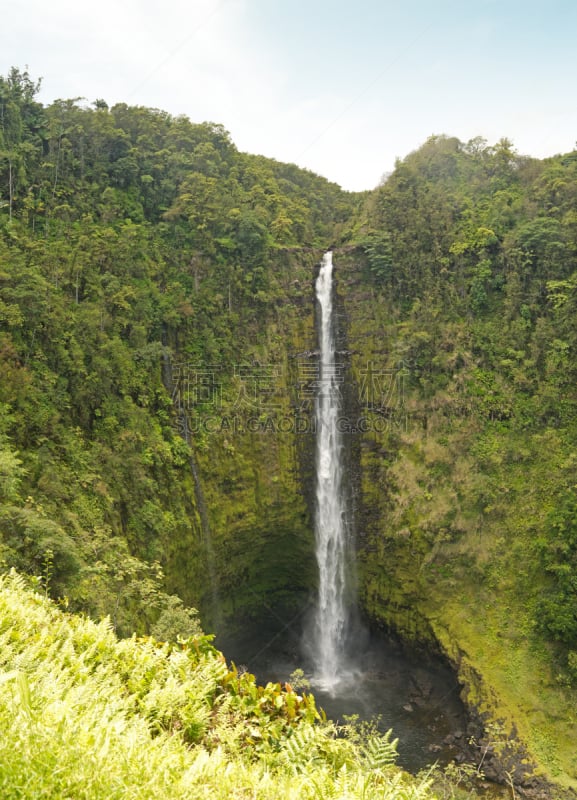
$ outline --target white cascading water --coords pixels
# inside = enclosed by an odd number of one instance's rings
[[[346,589],[346,566],[347,544],[346,507],[342,491],[342,435],[338,429],[338,421],[341,410],[341,393],[336,369],[332,301],[332,252],[327,252],[324,256],[316,283],[316,295],[320,310],[320,356],[319,381],[316,402],[317,441],[316,448],[316,518],[315,522],[316,554],[319,571],[319,590],[315,621],[315,637],[313,645],[316,680],[329,689],[337,683],[342,673],[347,622]]]

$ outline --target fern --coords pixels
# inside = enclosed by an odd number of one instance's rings
[[[215,649],[202,639],[197,647],[160,645],[149,638],[118,641],[108,623],[95,624],[89,620],[63,613],[41,594],[30,593],[19,578],[0,576],[0,795],[3,800],[29,800],[73,797],[77,800],[225,800],[246,798],[265,800],[430,800],[430,790],[394,768],[396,742],[390,736],[368,738],[361,746],[331,724],[319,722],[312,700],[306,702],[275,684],[258,688],[251,676],[238,677]],[[257,743],[246,732],[258,727]]]
[[[301,726],[293,732],[291,736],[287,738],[284,750],[285,759],[295,771],[299,771],[305,765],[311,762],[311,753],[316,750],[316,733],[314,728]]]
[[[397,750],[398,738],[391,741],[392,731],[390,728],[383,736],[372,736],[367,742],[364,747],[364,762],[366,767],[370,770],[384,770],[395,764],[398,756]]]

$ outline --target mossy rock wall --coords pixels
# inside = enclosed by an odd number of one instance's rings
[[[313,408],[304,380],[307,376],[302,364],[313,363],[316,344],[314,297],[314,280],[321,254],[311,253],[297,254],[279,252],[268,265],[275,279],[277,299],[264,309],[258,323],[251,331],[251,348],[219,377],[219,402],[190,413],[191,444],[198,475],[198,491],[207,513],[195,548],[202,566],[194,585],[187,585],[188,562],[181,549],[168,567],[171,588],[187,601],[200,605],[205,626],[222,634],[247,616],[257,618],[264,608],[282,607],[293,612],[305,604],[316,582],[313,527],[314,435],[310,430]],[[197,496],[194,513],[199,517]]]
[[[543,579],[536,542],[551,510],[551,495],[564,477],[558,466],[571,458],[560,437],[552,430],[527,434],[501,418],[502,392],[479,368],[472,350],[469,320],[443,319],[436,309],[417,304],[410,313],[395,306],[369,275],[362,252],[335,253],[338,290],[347,316],[352,378],[365,428],[356,437],[358,460],[357,530],[360,604],[369,621],[408,640],[441,651],[459,672],[465,702],[485,721],[494,721],[503,735],[520,741],[518,773],[531,761],[545,778],[565,787],[577,788],[577,763],[572,737],[574,693],[557,665],[554,648],[545,641],[535,624],[535,609]]]

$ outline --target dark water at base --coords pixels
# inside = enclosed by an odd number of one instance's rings
[[[460,756],[466,743],[466,717],[455,675],[443,662],[425,654],[411,653],[397,643],[379,635],[372,634],[359,650],[352,671],[329,692],[314,683],[310,668],[300,650],[300,637],[287,626],[284,630],[266,620],[245,626],[236,635],[217,638],[217,645],[229,660],[255,674],[259,682],[275,681],[286,682],[297,668],[303,668],[319,707],[324,709],[328,718],[343,723],[345,716],[356,714],[363,720],[376,720],[378,728],[383,733],[392,727],[394,737],[398,739],[399,764],[413,773],[436,761],[443,765]]]

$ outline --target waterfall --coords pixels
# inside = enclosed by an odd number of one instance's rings
[[[338,422],[343,409],[335,353],[332,294],[333,284],[332,275],[333,267],[331,251],[324,255],[316,284],[316,296],[320,313],[319,337],[320,341],[320,359],[318,388],[316,399],[316,512],[315,525],[316,555],[319,572],[319,591],[314,623],[314,638],[312,646],[317,680],[329,688],[337,683],[342,672],[345,655],[345,644],[348,622],[346,574],[347,536],[346,504],[343,493],[343,444]]]

